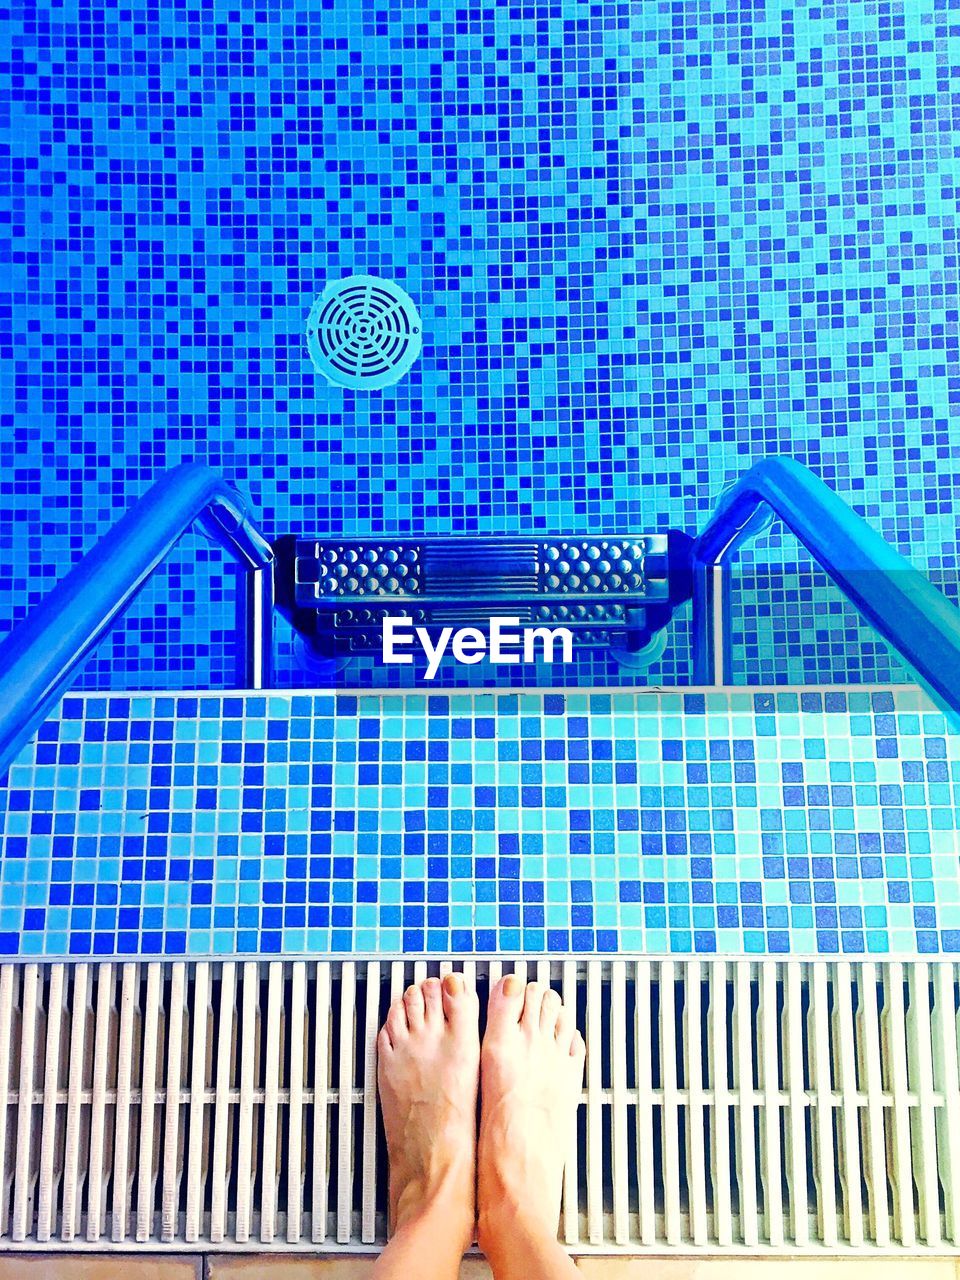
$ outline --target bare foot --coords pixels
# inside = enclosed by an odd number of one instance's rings
[[[509,975],[492,989],[481,1057],[481,1111],[478,1166],[479,1235],[481,1248],[489,1255],[516,1228],[556,1240],[561,1200],[563,1170],[582,1085],[586,1049],[571,1012],[556,992],[538,983],[525,984],[515,975]]]
[[[478,1000],[475,992],[467,988],[461,974],[449,974],[442,982],[434,977],[410,988],[392,1005],[378,1037],[378,1080],[389,1159],[390,1219],[394,1233],[433,1208],[442,1212],[448,1221],[461,1218],[465,1250],[473,1241],[475,1214],[476,1105],[479,1069]]]

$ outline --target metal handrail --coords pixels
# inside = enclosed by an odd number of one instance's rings
[[[201,464],[185,464],[168,471],[143,496],[63,578],[31,614],[0,643],[0,776],[59,700],[80,665],[126,609],[141,587],[187,529],[197,520],[215,541],[232,553],[247,571],[244,607],[244,676],[247,687],[260,688],[270,685],[273,550],[251,519],[243,500],[219,473]]]
[[[696,684],[732,684],[731,646],[728,627],[730,583],[728,565],[738,547],[765,525],[763,508],[769,505],[869,623],[894,650],[947,714],[960,719],[960,610],[808,468],[789,458],[770,458],[752,467],[722,498],[692,548],[693,594],[693,659]]]

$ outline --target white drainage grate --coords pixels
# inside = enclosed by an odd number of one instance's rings
[[[894,1253],[955,1252],[960,1244],[960,1087],[958,1083],[958,970],[954,964],[661,960],[511,962],[510,967],[555,984],[576,1008],[588,1041],[588,1064],[576,1146],[566,1172],[561,1234],[575,1253],[732,1252],[806,1253],[870,1248]],[[0,1242],[6,1248],[120,1247],[354,1249],[382,1241],[385,1171],[376,1110],[374,1041],[387,1004],[408,982],[453,966],[420,962],[261,962],[3,966],[0,971]],[[483,990],[506,966],[479,961],[464,964]]]
[[[362,390],[373,390],[392,384],[408,371],[421,350],[421,323],[412,299],[396,283],[365,275],[359,275],[337,281],[328,286],[312,307],[307,322],[308,349],[315,368],[334,385]]]

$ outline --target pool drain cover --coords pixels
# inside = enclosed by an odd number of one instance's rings
[[[394,383],[410,368],[421,350],[421,323],[412,299],[396,283],[365,275],[358,275],[339,280],[328,286],[314,304],[307,320],[308,347],[315,369],[336,385],[360,390],[372,390]]]

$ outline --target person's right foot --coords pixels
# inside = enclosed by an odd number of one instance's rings
[[[510,975],[496,984],[490,995],[487,1025],[481,1048],[481,1112],[478,1157],[479,1243],[486,1253],[516,1227],[556,1237],[562,1192],[562,1176],[582,1087],[585,1047],[572,1013],[551,988]]]
[[[479,1054],[478,1003],[476,993],[459,974],[450,974],[441,982],[434,977],[410,988],[392,1005],[378,1037],[378,1081],[389,1160],[390,1223],[395,1233],[428,1212],[441,1212],[453,1230],[462,1234],[462,1249],[468,1248],[473,1239],[475,1175],[476,1123]]]

